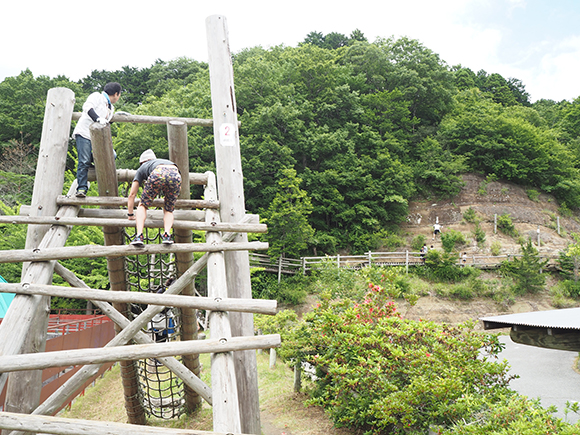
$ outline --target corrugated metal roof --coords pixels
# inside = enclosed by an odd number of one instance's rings
[[[563,309],[531,312],[480,318],[484,325],[484,329],[490,329],[506,327],[510,327],[514,325],[523,326],[545,328],[554,328],[580,330],[580,308],[569,308]]]

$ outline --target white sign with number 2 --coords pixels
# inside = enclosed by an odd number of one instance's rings
[[[235,129],[233,124],[229,123],[223,123],[220,127],[220,142],[222,146],[235,146]]]

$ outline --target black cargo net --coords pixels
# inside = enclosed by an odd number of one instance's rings
[[[184,388],[182,380],[155,358],[137,361],[139,377],[139,391],[143,406],[148,416],[153,416],[164,419],[170,419],[177,418],[185,412]],[[163,293],[176,277],[177,273],[174,254],[152,254],[131,256],[126,257],[126,279],[129,291],[135,291],[155,293]],[[181,322],[180,310],[175,308],[166,308],[150,321],[144,331],[157,343],[171,341],[180,340]],[[156,244],[161,242],[162,229],[150,229],[144,228],[144,243]],[[134,319],[148,307],[144,304],[131,304],[130,311]],[[134,239],[135,229],[131,228],[124,231],[125,244]],[[178,355],[177,359],[182,360]]]

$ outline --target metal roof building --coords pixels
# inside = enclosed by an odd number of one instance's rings
[[[546,348],[580,352],[580,308],[563,309],[512,314],[480,318],[486,330],[501,328],[511,328],[510,335],[512,342]]]

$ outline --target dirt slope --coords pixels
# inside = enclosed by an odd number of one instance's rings
[[[524,187],[508,182],[494,181],[487,184],[484,177],[474,174],[465,174],[463,178],[465,185],[460,193],[455,197],[441,202],[420,201],[410,202],[408,221],[401,228],[410,235],[423,234],[431,238],[432,225],[438,220],[444,230],[453,229],[464,233],[471,242],[467,253],[490,253],[491,242],[498,241],[502,244],[501,253],[519,253],[519,245],[516,240],[499,232],[494,235],[494,215],[509,214],[520,234],[531,237],[536,242],[539,227],[541,244],[539,250],[543,253],[556,253],[564,248],[570,239],[570,233],[580,232],[580,224],[577,217],[564,217],[559,214],[557,201],[550,195],[540,194],[536,202],[530,199]],[[486,246],[482,249],[477,247],[471,235],[474,225],[463,221],[463,215],[471,206],[482,221],[481,226],[486,233]],[[556,231],[559,217],[560,234]]]
[[[571,233],[580,232],[580,224],[577,216],[565,217],[559,214],[557,201],[550,195],[542,194],[534,201],[529,198],[526,189],[521,186],[508,182],[496,181],[487,183],[484,177],[474,174],[465,174],[463,178],[465,185],[459,195],[451,199],[439,202],[425,201],[415,201],[410,204],[407,222],[401,227],[409,243],[417,234],[424,234],[428,239],[428,244],[433,244],[435,248],[441,248],[440,240],[432,241],[432,226],[437,220],[442,226],[442,231],[453,229],[464,234],[469,242],[467,247],[461,250],[468,254],[491,255],[491,244],[498,241],[501,245],[501,254],[516,254],[520,252],[520,246],[517,240],[498,231],[494,234],[494,215],[509,214],[511,219],[519,233],[525,237],[530,237],[536,246],[539,228],[540,246],[539,253],[556,255],[565,248],[571,240]],[[414,307],[403,304],[399,307],[406,317],[413,319],[420,318],[442,322],[455,323],[484,316],[554,309],[547,293],[519,298],[512,306],[503,306],[489,300],[479,300],[467,302],[445,300],[434,296],[422,297]],[[472,207],[481,221],[481,228],[486,232],[486,244],[478,247],[472,235],[475,225],[464,221],[462,214]],[[554,279],[548,281],[548,287],[554,284]],[[557,232],[559,222],[560,234]]]

